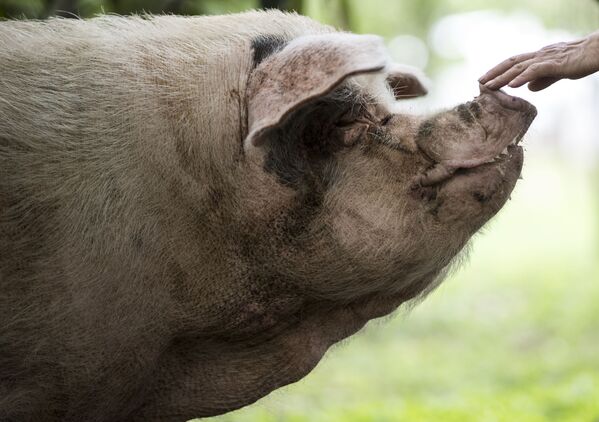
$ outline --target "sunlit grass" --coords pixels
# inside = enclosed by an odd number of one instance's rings
[[[535,164],[525,168],[524,177],[505,209],[473,243],[469,262],[411,312],[400,312],[392,318],[374,323],[355,337],[330,351],[314,372],[300,382],[276,392],[252,406],[213,420],[261,422],[365,421],[531,421],[599,421],[599,273],[596,224],[599,220],[590,175],[552,160],[537,157]]]

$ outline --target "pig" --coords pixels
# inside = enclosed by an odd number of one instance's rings
[[[255,11],[241,14],[209,17],[145,16],[139,17],[100,16],[89,20],[4,21],[0,28],[0,421],[178,421],[224,413],[250,404],[272,391],[307,376],[330,346],[360,330],[367,323],[425,295],[437,286],[471,237],[505,204],[522,170],[523,152],[519,142],[537,113],[525,100],[482,88],[478,97],[455,108],[424,116],[404,113],[401,99],[425,95],[428,86],[418,73],[389,59],[379,36],[344,33],[296,14]]]

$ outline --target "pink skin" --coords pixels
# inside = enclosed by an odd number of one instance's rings
[[[495,66],[479,79],[480,83],[491,89],[495,90],[507,85],[513,88],[519,87],[527,83],[530,91],[538,91],[546,88],[561,79],[578,79],[599,71],[599,30],[577,41],[556,43],[545,47],[537,51],[513,56]]]
[[[508,95],[501,91],[493,91],[481,85],[480,90],[481,94],[471,103],[479,106],[480,114],[469,123],[465,123],[457,120],[455,110],[440,114],[435,121],[437,127],[449,126],[454,128],[451,136],[433,136],[419,137],[417,143],[420,150],[435,163],[433,167],[417,177],[415,182],[423,186],[429,186],[443,181],[450,178],[458,169],[471,169],[494,161],[506,148],[514,146],[518,143],[536,115],[536,110],[534,106],[522,99]]]

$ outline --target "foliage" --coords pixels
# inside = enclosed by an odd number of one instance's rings
[[[276,7],[300,12],[336,26],[362,33],[376,33],[386,36],[391,36],[401,32],[424,37],[433,22],[442,16],[453,13],[483,9],[513,10],[521,4],[520,0],[373,0],[366,1],[354,0],[0,0],[0,16],[15,18],[25,17],[34,18],[43,18],[55,15],[70,17],[89,17],[99,13],[111,13],[126,14],[146,12],[156,13],[195,14],[210,14],[234,12],[258,7],[269,8]],[[577,7],[572,7],[568,0],[527,0],[527,8],[540,17],[550,26],[559,26],[567,29],[590,30],[597,26],[597,13],[591,13],[595,3],[591,0],[577,0]]]
[[[224,1],[214,0],[0,0],[0,16],[15,18],[25,17],[32,18],[43,18],[55,15],[66,17],[90,17],[100,13],[110,13],[127,14],[148,12],[153,13],[168,13],[188,15],[199,14],[213,14],[233,12],[260,7],[259,1],[250,0],[228,0]]]

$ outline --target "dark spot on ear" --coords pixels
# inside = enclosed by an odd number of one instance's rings
[[[471,113],[469,109],[465,104],[462,104],[457,107],[457,110],[460,120],[470,125],[470,124],[474,123],[474,117]]]
[[[282,35],[264,34],[265,35],[260,35],[252,39],[251,44],[251,49],[253,53],[253,67],[257,67],[260,63],[270,56],[283,49],[287,43],[287,40]]]
[[[425,120],[419,127],[417,137],[419,139],[427,138],[427,137],[431,136],[432,133],[434,129],[434,122],[431,120]]]

